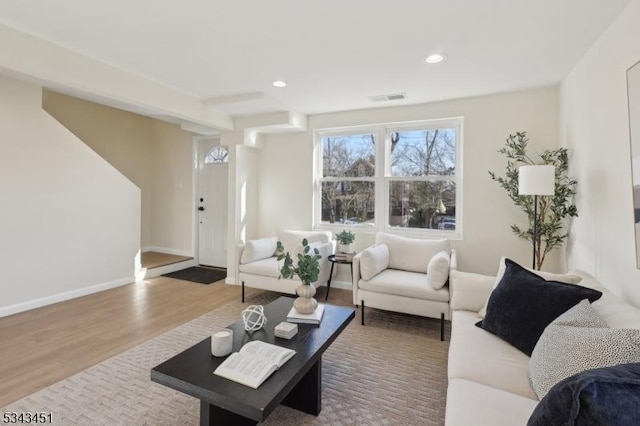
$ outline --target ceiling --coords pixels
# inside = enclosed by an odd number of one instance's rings
[[[558,84],[630,0],[374,0],[256,0],[234,1],[208,0],[119,0],[88,2],[84,0],[5,0],[0,3],[0,23],[34,35],[203,100],[209,99],[213,107],[232,115],[258,114],[287,110],[308,114],[384,106],[421,103]],[[405,92],[407,100],[373,103],[368,96]],[[448,60],[436,65],[425,64],[424,59],[433,52],[445,52]],[[270,84],[279,79],[286,81],[288,87],[277,89]]]

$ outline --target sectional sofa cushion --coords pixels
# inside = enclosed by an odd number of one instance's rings
[[[361,276],[363,280],[369,280],[387,268],[389,263],[389,251],[386,244],[380,244],[368,248],[363,251],[361,256],[360,265]]]
[[[535,408],[526,425],[530,426],[565,425],[594,425],[623,426],[640,424],[640,363],[631,363],[585,371],[563,380],[553,387]]]
[[[441,251],[451,252],[451,247],[448,239],[436,240],[428,240],[408,238],[400,236],[380,232],[376,234],[376,244],[386,244],[389,250],[389,268],[426,274],[429,262],[431,258]]]
[[[557,274],[544,271],[535,270],[530,268],[524,268],[548,281],[555,281],[570,284],[576,284],[582,281],[582,277],[576,274]],[[495,289],[501,280],[506,269],[506,257],[503,256],[500,261],[498,270],[493,288]],[[478,312],[478,316],[483,319],[486,314],[486,310],[489,297],[487,300],[482,309]]]
[[[449,292],[447,287],[436,290],[432,289],[427,283],[426,274],[392,269],[387,269],[368,280],[360,280],[358,286],[361,290],[395,296],[403,296],[409,298],[426,300],[436,302],[448,302],[449,298]]]
[[[427,266],[427,284],[435,290],[442,288],[446,283],[449,277],[450,261],[450,255],[448,251],[441,251],[432,257]]]
[[[506,269],[502,279],[490,296],[486,316],[477,326],[498,336],[526,354],[530,356],[545,327],[560,315],[585,298],[592,302],[598,299],[603,295],[599,291],[575,285],[545,280],[536,274],[527,270],[511,260],[506,259]]]
[[[277,242],[277,237],[268,237],[260,239],[247,241],[243,250],[240,262],[241,264],[245,264],[259,260],[265,259],[273,256],[276,250]]]
[[[273,278],[278,278],[280,275],[279,267],[280,268],[279,262],[277,261],[276,257],[269,257],[269,258],[256,261],[239,265],[239,271],[244,273]]]
[[[532,354],[529,364],[529,376],[535,392],[541,400],[554,385],[562,380],[575,374],[590,369],[634,362],[640,362],[640,330],[616,328],[610,328],[607,324],[586,299],[577,305],[561,315],[546,328],[539,340]]]

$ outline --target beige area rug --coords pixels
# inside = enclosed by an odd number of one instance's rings
[[[282,406],[278,407],[263,424],[270,425],[439,425],[444,423],[447,377],[446,373],[448,341],[439,342],[439,321],[391,313],[368,308],[365,315],[366,325],[361,327],[359,314],[328,349],[323,356],[322,412],[316,417]],[[232,302],[140,345],[3,408],[0,412],[53,412],[53,425],[197,425],[199,421],[199,400],[150,381],[150,369],[210,335],[213,326],[225,326],[239,319],[243,307],[252,304],[266,304],[278,296],[274,293],[264,292],[248,298],[246,303]]]

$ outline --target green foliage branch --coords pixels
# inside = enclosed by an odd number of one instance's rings
[[[302,240],[303,251],[297,255],[297,267],[289,252],[285,252],[283,244],[279,241],[277,243],[276,255],[278,261],[284,261],[280,270],[280,274],[279,278],[291,279],[295,274],[299,277],[302,283],[307,285],[318,280],[320,270],[319,261],[321,257],[317,248],[311,249],[306,238]]]
[[[566,147],[553,150],[545,150],[535,161],[527,153],[527,145],[529,141],[526,132],[517,132],[508,136],[505,147],[497,151],[506,156],[507,160],[505,177],[497,176],[495,172],[489,171],[490,178],[497,182],[507,193],[516,206],[520,207],[527,215],[529,227],[524,229],[515,224],[511,226],[512,231],[519,237],[532,242],[536,238],[536,268],[540,269],[548,253],[565,242],[568,236],[567,225],[568,218],[578,216],[574,198],[576,192],[577,180],[568,176],[568,153]],[[518,195],[518,168],[523,165],[553,165],[555,169],[555,191],[553,196],[538,196],[538,222],[537,231],[534,236],[534,196]]]
[[[351,231],[347,230],[342,230],[340,233],[336,234],[336,239],[340,244],[345,245],[353,243],[355,240],[355,236]]]

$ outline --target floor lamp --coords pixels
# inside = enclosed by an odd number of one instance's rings
[[[553,195],[555,190],[555,167],[552,165],[526,165],[519,168],[518,184],[519,182],[518,191],[519,195],[534,195],[534,221],[533,244],[533,264],[532,268],[536,270],[536,247],[538,219],[537,213],[538,199],[538,195]]]

